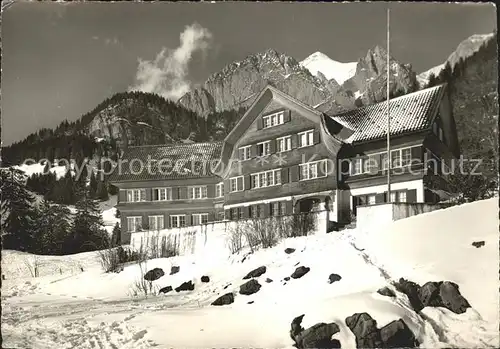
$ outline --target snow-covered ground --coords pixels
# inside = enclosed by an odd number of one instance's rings
[[[355,337],[345,324],[345,318],[356,312],[368,312],[377,322],[379,328],[393,320],[403,318],[423,347],[499,347],[498,266],[498,199],[496,198],[413,217],[378,227],[369,232],[353,230],[284,240],[275,248],[259,250],[252,254],[246,251],[230,256],[219,253],[210,256],[192,255],[147,261],[147,270],[160,266],[166,274],[154,283],[156,287],[170,286],[174,288],[191,279],[195,285],[195,290],[156,296],[134,296],[134,282],[142,277],[138,264],[128,265],[121,273],[105,274],[100,268],[97,252],[60,257],[39,257],[54,265],[53,272],[45,272],[39,278],[31,278],[27,270],[22,270],[25,260],[36,256],[10,251],[2,251],[2,271],[7,277],[2,283],[2,333],[5,347],[26,348],[177,348],[239,347],[291,348],[294,342],[289,338],[290,323],[294,317],[305,314],[302,325],[306,328],[318,322],[336,322],[341,330],[333,337],[340,341],[343,348],[355,348]],[[413,311],[406,296],[398,292],[396,298],[383,297],[375,291],[401,277],[420,283],[445,280],[455,281],[473,308],[462,314],[455,314],[443,308],[425,308],[419,315]],[[257,279],[262,286],[258,293],[248,296],[237,293],[244,277],[250,270],[266,265],[267,271]],[[228,292],[235,292],[234,304],[218,307],[210,305],[217,297]],[[301,278],[286,280],[298,266],[307,266],[311,270]],[[343,279],[331,284],[327,283],[330,273],[339,274]],[[180,266],[180,273],[168,275],[172,265]],[[475,248],[471,243],[480,240],[486,241],[483,247]],[[210,283],[201,283],[201,275],[210,276]],[[295,252],[286,255],[284,248],[294,248]],[[57,266],[69,266],[61,274]]]
[[[13,166],[13,167],[22,171],[29,177],[35,174],[42,174],[44,170],[45,165],[40,163],[41,162],[35,162],[37,163],[24,164],[16,166]],[[56,174],[56,178],[59,179],[65,176],[65,175],[67,171],[67,167],[66,166],[62,166],[56,165],[58,166],[52,166],[49,171]],[[74,167],[72,164],[71,166],[72,170]]]

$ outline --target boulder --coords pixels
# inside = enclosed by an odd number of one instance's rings
[[[431,306],[436,307],[441,305],[441,301],[439,293],[440,289],[441,283],[435,282],[428,282],[422,286],[419,290],[419,297],[421,304],[422,302],[422,307]]]
[[[247,302],[247,304],[253,304],[254,302],[255,301],[251,301]]]
[[[207,276],[202,276],[201,279],[202,282],[206,283],[210,281],[210,278]]]
[[[297,342],[296,338],[304,329],[301,325],[301,323],[305,314],[303,314],[293,319],[291,325],[290,335],[291,339]]]
[[[478,248],[479,248],[485,245],[485,241],[476,241],[471,244],[475,247]]]
[[[332,340],[332,336],[339,331],[339,327],[334,323],[318,323],[307,329],[303,331],[297,336],[297,340],[296,342],[297,348],[340,348],[340,343],[337,339]]]
[[[356,348],[382,348],[383,346],[379,330],[377,329],[377,325],[375,320],[367,313],[356,313],[351,316],[347,317],[345,321],[346,324],[355,336],[356,340]]]
[[[284,279],[285,281],[289,281],[290,279],[290,277],[285,277]]]
[[[170,286],[168,286],[161,288],[159,291],[159,293],[165,293],[165,294],[173,290],[174,289]]]
[[[295,250],[294,248],[287,248],[283,251],[287,254],[290,254],[296,251]]]
[[[266,266],[262,266],[260,267],[255,269],[250,272],[243,278],[244,280],[247,279],[258,277],[265,273],[267,269]]]
[[[389,297],[395,297],[396,295],[393,290],[388,287],[384,287],[380,289],[376,292],[379,293],[381,295]]]
[[[380,330],[380,336],[383,343],[383,348],[413,348],[418,347],[419,344],[411,330],[408,327],[404,321],[400,319],[391,322],[382,328]]]
[[[406,294],[409,299],[410,303],[416,312],[420,312],[423,308],[422,302],[419,297],[419,293],[420,287],[419,285],[411,281],[405,280],[404,278],[400,278],[400,280],[394,284],[394,285],[399,292]]]
[[[179,272],[180,270],[180,266],[172,266],[171,268],[170,275],[173,275]]]
[[[302,277],[303,275],[307,274],[310,270],[310,268],[309,267],[301,266],[297,268],[296,269],[292,275],[291,276],[292,278],[297,279]]]
[[[446,281],[440,285],[439,293],[441,300],[442,306],[458,314],[464,313],[470,306],[469,302],[461,295],[458,285],[452,282]]]
[[[175,289],[176,292],[185,291],[190,291],[194,290],[194,283],[193,285],[192,281],[188,281],[181,284],[181,285],[176,288]]]
[[[329,279],[329,283],[332,284],[334,282],[339,281],[341,280],[341,276],[337,274],[333,274],[335,273],[331,274],[330,273]]]
[[[252,279],[247,282],[241,285],[239,293],[245,295],[250,295],[255,293],[259,291],[261,287],[261,286],[256,279]]]
[[[157,280],[166,274],[164,272],[161,268],[155,268],[151,270],[150,270],[144,275],[144,279],[148,281],[153,281]]]
[[[230,283],[225,286],[224,287],[223,289],[226,289],[232,284]]]
[[[216,299],[215,301],[211,303],[211,305],[218,306],[226,305],[231,304],[234,302],[234,297],[233,293],[229,293],[225,294]]]
[[[274,282],[273,281],[273,280],[269,278],[266,278],[265,282],[268,283]]]

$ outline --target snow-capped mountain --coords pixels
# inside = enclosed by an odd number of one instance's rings
[[[347,80],[353,77],[356,72],[357,62],[352,62],[344,63],[336,61],[332,59],[326,55],[320,52],[315,52],[302,61],[301,60],[300,65],[309,70],[313,75],[318,76],[318,73],[320,73],[329,80],[334,79],[340,86]]]
[[[427,83],[429,78],[431,74],[438,75],[445,66],[448,61],[452,69],[461,58],[465,59],[475,53],[486,42],[494,37],[494,33],[489,34],[475,34],[462,41],[457,47],[449,56],[446,61],[441,64],[419,74],[417,78],[421,86]]]

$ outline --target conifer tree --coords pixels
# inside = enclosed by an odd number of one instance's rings
[[[98,183],[96,177],[93,170],[92,172],[91,170],[89,189],[90,195],[92,198],[96,198],[97,196]]]
[[[26,176],[22,171],[16,169],[12,168],[0,170],[1,174],[1,223],[3,242],[3,247],[7,249],[13,249],[23,251],[31,251],[33,247],[33,238],[35,231],[37,214],[34,207],[35,197],[26,188],[25,184]]]
[[[121,244],[121,231],[119,223],[117,222],[114,227],[112,233],[111,242],[111,247],[118,246]]]

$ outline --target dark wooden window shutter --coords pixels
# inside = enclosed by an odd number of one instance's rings
[[[318,174],[321,177],[326,175],[328,170],[327,165],[328,167],[328,161],[321,161],[317,164],[319,165]]]
[[[192,224],[192,215],[190,214],[186,214],[185,218],[185,222],[186,226],[191,226]]]
[[[314,130],[313,133],[313,142],[314,144],[318,144],[320,141],[320,135],[318,130]]]
[[[179,189],[181,188],[177,187],[173,187],[175,188],[172,188],[172,199],[174,200],[178,200],[179,198]]]
[[[296,134],[292,134],[291,137],[291,145],[292,149],[296,149],[298,146],[298,135]]]
[[[188,193],[187,187],[180,187],[179,190],[179,199],[184,200],[188,198],[187,192]]]
[[[407,202],[412,203],[418,202],[417,201],[417,194],[416,189],[411,189],[413,190],[407,190],[406,195]]]
[[[244,175],[244,189],[247,190],[251,189],[251,180],[250,175],[246,175],[245,177]]]
[[[292,201],[286,201],[286,206],[285,204],[286,210],[286,212],[281,213],[287,215],[292,215],[294,213],[293,210],[293,205]]]
[[[263,128],[263,122],[262,117],[259,116],[257,120],[257,129],[260,130]]]
[[[285,167],[286,168],[282,168],[281,173],[281,182],[284,183],[289,183],[289,168]]]
[[[416,147],[412,147],[411,149],[411,153],[412,161],[416,161],[414,160],[416,159],[422,162],[423,160],[423,156],[422,147],[420,146]]]
[[[251,158],[253,158],[257,156],[257,146],[256,144],[252,144],[250,147],[251,151],[250,154],[251,152]]]
[[[378,193],[380,194],[376,194],[375,198],[375,202],[377,203],[381,203],[385,202],[385,194],[383,193]]]
[[[299,167],[298,165],[294,165],[289,168],[290,174],[290,182],[295,182],[299,181]]]
[[[284,113],[284,121],[285,123],[291,121],[291,110],[285,110]]]
[[[276,153],[276,147],[277,149],[276,145],[277,141],[276,139],[271,139],[270,142],[270,154],[272,154]]]
[[[215,185],[217,184],[211,184],[207,185],[207,197],[210,198],[214,198],[215,196]]]
[[[127,202],[127,191],[125,190],[120,189],[119,192],[119,198],[118,202]]]

